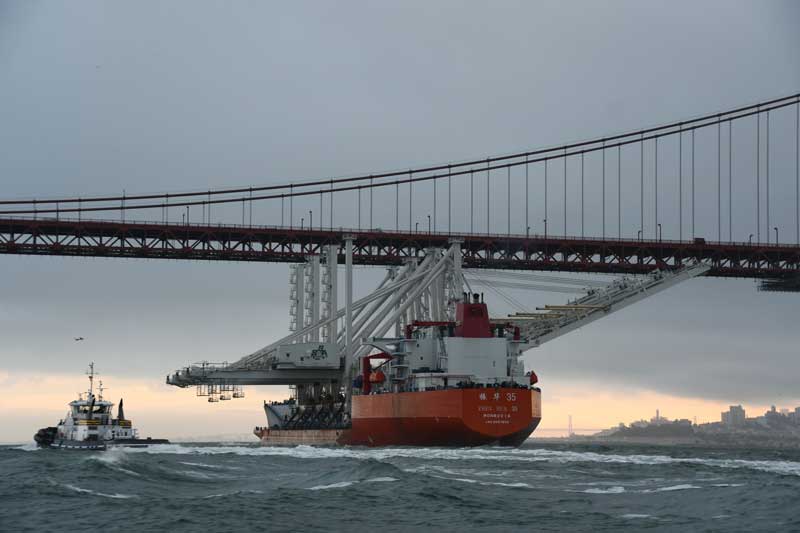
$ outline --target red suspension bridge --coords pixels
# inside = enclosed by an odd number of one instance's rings
[[[460,162],[389,172],[272,185],[174,193],[0,200],[0,253],[15,254],[240,261],[298,262],[332,244],[343,244],[345,234],[354,236],[353,261],[358,264],[397,264],[432,247],[444,247],[453,240],[461,241],[464,267],[618,273],[646,273],[654,269],[675,267],[688,259],[700,259],[713,266],[707,275],[778,280],[767,287],[796,291],[800,266],[800,93],[785,97],[655,127],[558,146]]]

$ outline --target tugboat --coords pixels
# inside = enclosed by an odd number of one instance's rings
[[[98,394],[94,395],[94,363],[90,363],[87,374],[89,379],[89,390],[85,393],[79,394],[79,398],[69,403],[70,410],[65,417],[56,427],[41,428],[33,437],[38,447],[49,448],[102,451],[112,447],[145,447],[155,444],[169,444],[167,439],[139,438],[137,430],[133,428],[131,420],[125,418],[122,398],[120,400],[116,419],[112,413],[113,403],[103,399],[103,382],[99,381]]]

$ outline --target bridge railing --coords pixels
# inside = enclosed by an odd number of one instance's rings
[[[582,236],[532,232],[528,233],[468,232],[416,230],[412,229],[404,230],[377,228],[368,228],[316,226],[312,228],[299,226],[219,223],[212,224],[192,222],[167,222],[143,220],[130,220],[63,217],[33,217],[3,216],[0,221],[7,220],[22,222],[64,223],[72,225],[89,224],[105,224],[120,227],[133,227],[137,226],[202,229],[220,229],[270,231],[288,231],[299,234],[326,236],[333,234],[362,234],[404,237],[425,237],[478,239],[483,238],[490,238],[494,240],[510,239],[519,240],[539,240],[575,242],[642,243],[650,245],[655,244],[675,245],[722,246],[728,245],[740,247],[793,249],[800,246],[796,243],[785,243],[742,241],[721,241],[699,237],[683,240],[658,238],[654,239],[608,236]]]

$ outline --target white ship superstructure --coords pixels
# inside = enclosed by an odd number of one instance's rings
[[[78,399],[69,403],[70,410],[57,426],[40,429],[33,438],[40,447],[74,449],[103,450],[110,446],[145,446],[149,444],[168,443],[163,439],[140,439],[131,421],[125,418],[122,398],[120,401],[116,419],[113,415],[114,403],[104,399],[102,381],[99,384],[97,395],[94,391],[94,363],[90,363],[88,374],[89,386],[87,392],[80,394]]]

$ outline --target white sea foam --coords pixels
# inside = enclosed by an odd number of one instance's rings
[[[700,489],[701,487],[695,485],[687,484],[678,484],[680,485],[669,486],[656,488],[642,491],[643,492],[668,492],[684,490],[695,489]]]
[[[459,477],[465,475],[491,476],[496,474],[470,469],[450,469],[437,465],[423,465],[403,470],[410,473],[419,473],[428,475],[441,479],[457,481],[473,484],[478,484],[486,486],[499,486],[515,488],[535,488],[529,484],[521,482],[513,482],[509,483],[461,477]],[[440,474],[448,474],[445,476]]]
[[[327,485],[323,485],[315,486],[308,489],[310,490],[324,490],[349,487],[359,482],[357,481],[343,481],[341,482],[335,483]]]
[[[263,491],[253,490],[242,490],[240,491],[236,491],[224,493],[220,493],[212,494],[205,496],[204,499],[211,499],[232,496],[237,496],[245,494],[263,494]]]
[[[508,483],[500,482],[481,482],[482,485],[491,485],[508,487],[515,488],[535,488],[528,483],[520,482]]]
[[[63,486],[75,492],[89,494],[108,498],[117,499],[123,499],[138,498],[138,495],[119,494],[121,493],[109,494],[95,491],[88,489],[83,488],[68,484],[63,485]]]
[[[626,492],[625,488],[621,486],[614,486],[606,488],[590,488],[581,492],[592,494],[618,494]]]
[[[629,514],[625,514],[621,515],[621,518],[626,519],[635,519],[652,518],[652,516],[648,514],[627,513]]]
[[[308,490],[325,490],[330,489],[343,488],[351,486],[358,483],[371,483],[390,482],[399,481],[395,478],[391,477],[375,477],[377,478],[372,478],[361,481],[357,480],[351,481],[345,481],[331,484],[327,485],[320,485],[309,488]]]
[[[12,448],[14,449],[22,451],[35,451],[42,450],[34,443],[28,443]]]
[[[233,467],[229,467],[221,465],[213,465],[204,463],[190,462],[181,462],[179,463],[187,466],[191,466],[203,468],[214,469],[229,469]]]
[[[340,458],[366,460],[383,460],[397,458],[409,458],[423,460],[445,460],[449,461],[468,460],[500,461],[543,462],[562,464],[575,463],[593,463],[651,465],[692,464],[716,468],[756,470],[775,474],[800,476],[800,462],[784,461],[767,461],[732,459],[678,458],[662,455],[628,455],[565,451],[534,448],[513,449],[503,448],[383,448],[372,449],[300,446],[292,447],[222,446],[201,446],[170,444],[151,446],[147,448],[128,450],[141,453],[160,454],[206,455],[227,454],[259,456],[278,456],[304,459],[325,458]]]
[[[121,466],[126,460],[125,452],[121,449],[115,449],[90,455],[85,459],[88,461],[95,461],[103,464],[113,470],[137,477],[141,477],[141,474]]]
[[[222,478],[220,475],[207,472],[201,472],[189,470],[176,470],[175,472],[190,478],[201,480],[218,480]]]

